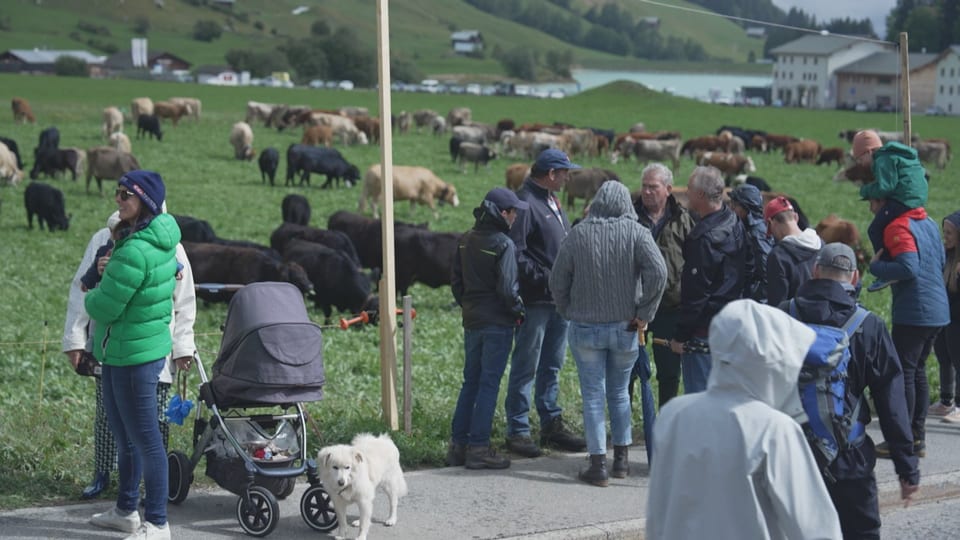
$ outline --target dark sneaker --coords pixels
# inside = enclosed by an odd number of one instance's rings
[[[914,453],[919,457],[924,458],[926,455],[926,446],[924,440],[914,440]]]
[[[875,445],[875,454],[877,458],[886,459],[891,458],[891,453],[888,445],[886,441],[879,443]]]
[[[448,445],[448,448],[445,460],[445,464],[448,466],[463,466],[466,461],[466,445],[456,443],[451,440]]]
[[[540,441],[542,446],[552,446],[570,452],[580,452],[586,449],[586,440],[576,435],[565,427],[563,420],[561,416],[557,416],[541,429],[541,437]]]
[[[868,292],[874,292],[879,291],[890,286],[891,284],[895,283],[896,280],[891,281],[887,281],[876,279],[871,284],[867,289]]]
[[[510,467],[510,460],[507,458],[498,454],[491,446],[468,446],[466,452],[466,458],[465,467],[468,469],[504,469]]]
[[[539,457],[542,453],[540,447],[527,435],[514,435],[506,438],[506,447],[509,451],[524,457]]]
[[[875,445],[875,453],[877,458],[887,459],[891,459],[891,453],[888,445],[885,441]],[[926,448],[925,441],[921,440],[914,440],[914,452],[917,457],[926,457]]]

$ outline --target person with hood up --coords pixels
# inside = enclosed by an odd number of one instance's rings
[[[170,531],[167,521],[168,473],[167,458],[157,420],[157,387],[160,374],[172,349],[172,338],[169,326],[173,310],[173,296],[177,271],[176,246],[181,237],[180,229],[172,216],[161,211],[165,196],[165,186],[160,175],[152,171],[134,170],[121,177],[115,196],[121,221],[117,240],[111,256],[104,266],[100,285],[86,294],[83,305],[94,324],[93,354],[102,364],[103,401],[108,421],[117,444],[119,485],[116,506],[108,511],[94,515],[90,521],[96,526],[133,533],[128,539],[170,539]],[[145,506],[143,523],[137,511],[141,476],[145,485]]]
[[[767,231],[767,226],[763,216],[763,205],[762,194],[758,188],[750,184],[742,184],[733,189],[730,193],[731,208],[737,215],[743,224],[746,232],[747,244],[751,253],[752,265],[752,272],[747,276],[744,297],[753,299],[762,303],[766,303],[767,286],[767,264],[768,256],[775,243]]]
[[[794,297],[799,286],[811,277],[816,258],[822,246],[822,242],[815,230],[809,228],[801,231],[798,224],[798,215],[789,200],[780,195],[766,204],[763,215],[769,233],[777,242],[768,255],[766,268],[767,278],[767,289],[766,296],[768,304],[775,306],[786,300]]]
[[[800,409],[797,381],[805,355],[815,340],[815,331],[780,310],[747,299],[730,302],[712,320],[708,336],[713,363],[706,392],[676,397],[662,409],[655,427],[656,446],[650,472],[646,538],[650,540],[671,540],[712,538],[835,540],[842,537],[839,521],[800,424],[784,411],[794,412]]]
[[[666,284],[666,264],[649,230],[638,222],[628,188],[618,181],[604,182],[590,204],[587,217],[571,230],[561,245],[549,281],[558,312],[569,322],[568,341],[577,366],[583,405],[583,416],[590,467],[578,475],[582,481],[598,486],[607,487],[609,475],[622,479],[629,474],[628,447],[632,442],[630,401],[628,390],[629,378],[638,355],[638,339],[656,312]],[[614,451],[614,462],[609,474],[606,467],[605,401],[609,411]]]
[[[500,187],[489,191],[479,207],[474,210],[475,226],[461,237],[453,264],[451,287],[455,300],[462,308],[465,356],[462,384],[452,422],[452,434],[446,460],[448,466],[464,465],[469,469],[501,469],[509,467],[511,460],[496,453],[490,443],[490,435],[501,381],[513,342],[515,329],[524,319],[524,305],[519,294],[515,244],[507,234],[516,218],[517,210],[526,210],[530,206],[508,189]]]
[[[943,273],[947,291],[950,315],[950,323],[940,331],[934,343],[934,348],[939,365],[940,383],[940,401],[928,408],[928,414],[942,416],[944,421],[950,423],[960,423],[960,408],[956,407],[960,399],[960,210],[947,216],[942,222],[943,242],[946,254],[946,262]]]

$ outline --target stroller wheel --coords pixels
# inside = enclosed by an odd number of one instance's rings
[[[239,498],[237,504],[237,519],[242,529],[251,536],[262,537],[271,533],[278,523],[279,517],[279,505],[274,495],[267,489],[261,486],[252,486],[248,492],[250,501],[249,505],[245,503],[244,496]]]
[[[276,494],[277,500],[284,500],[295,491],[296,483],[295,478],[290,478],[288,479],[283,479],[281,484],[281,488]]]
[[[305,522],[313,529],[324,533],[332,531],[337,527],[338,523],[337,517],[329,495],[321,485],[317,485],[311,487],[305,491],[301,499],[300,507],[301,515]]]
[[[177,451],[172,451],[168,453],[168,468],[169,482],[168,502],[174,504],[179,504],[187,498],[192,480],[191,460],[184,453]]]

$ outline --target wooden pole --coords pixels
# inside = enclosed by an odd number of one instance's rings
[[[404,432],[408,434],[412,434],[412,338],[413,328],[412,305],[412,297],[407,295],[402,298],[403,304],[403,417]]]
[[[396,338],[397,327],[394,242],[393,174],[392,149],[390,53],[389,40],[389,0],[377,0],[378,69],[381,158],[381,174],[382,212],[381,219],[383,266],[380,287],[379,325],[380,331],[381,375],[381,397],[383,418],[390,430],[399,430],[396,394],[397,363]]]
[[[909,60],[908,35],[905,31],[899,34],[900,54],[901,82],[902,88],[901,94],[902,98],[901,110],[903,111],[903,132],[904,144],[908,146],[912,146],[911,109],[911,98]]]

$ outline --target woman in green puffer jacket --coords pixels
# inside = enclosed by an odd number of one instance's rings
[[[101,284],[85,296],[85,307],[95,326],[93,353],[103,364],[102,379],[104,408],[118,448],[119,491],[116,507],[90,519],[93,525],[134,533],[128,538],[170,538],[166,509],[168,490],[167,460],[157,419],[157,392],[158,376],[173,345],[169,327],[177,266],[175,248],[180,239],[180,231],[173,217],[161,211],[166,189],[159,174],[151,171],[138,170],[129,172],[120,179],[116,195],[120,218],[119,237],[106,263],[99,263],[102,274]],[[141,477],[145,485],[145,511],[142,525],[137,510]]]

